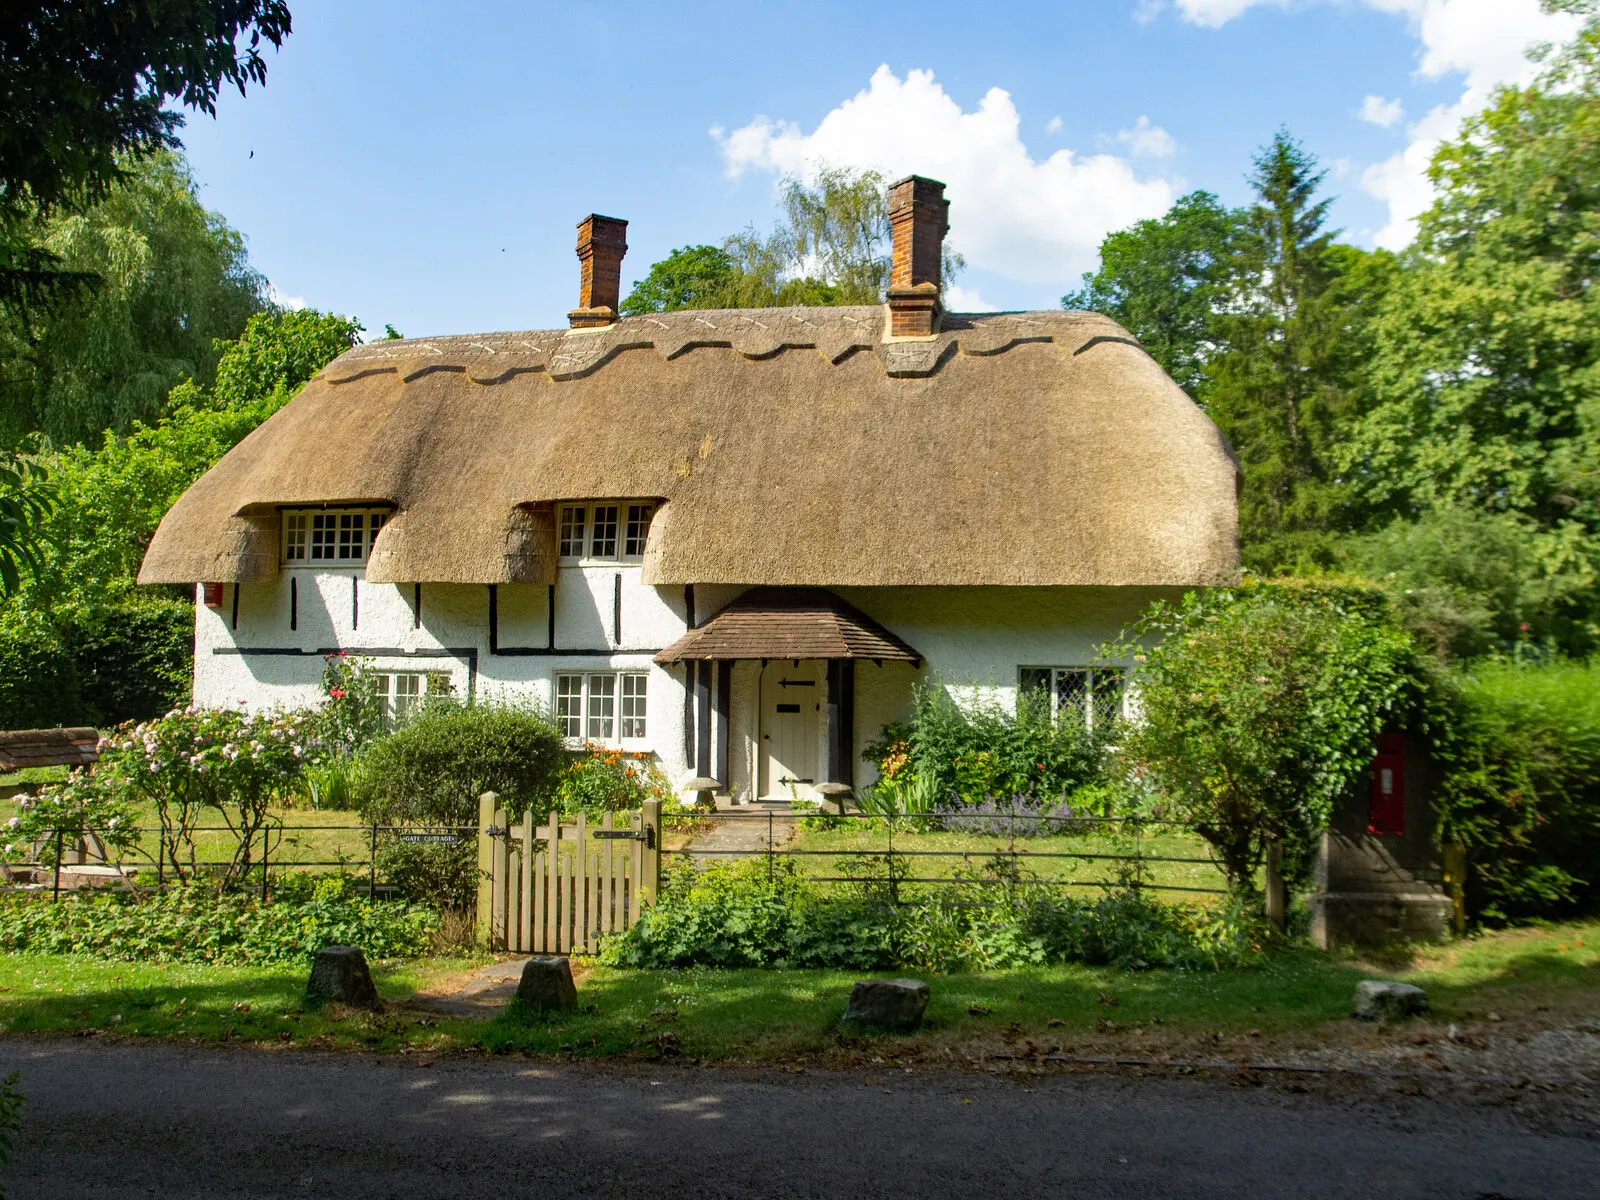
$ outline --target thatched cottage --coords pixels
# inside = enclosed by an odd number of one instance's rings
[[[651,752],[675,783],[751,797],[806,796],[855,781],[861,747],[906,712],[916,680],[985,688],[1003,699],[1038,686],[1072,719],[1090,720],[1121,701],[1117,671],[1093,663],[1093,651],[1154,598],[1236,577],[1236,463],[1225,438],[1124,329],[1097,313],[1059,311],[965,315],[941,311],[939,267],[948,206],[941,184],[913,176],[892,187],[893,273],[885,306],[695,311],[618,318],[626,222],[593,215],[579,225],[580,301],[567,329],[373,342],[344,353],[195,484],[164,518],[143,563],[140,582],[198,584],[194,694],[200,703],[264,707],[314,702],[326,653],[340,649],[369,658],[395,716],[440,687],[464,697],[528,697],[547,707],[571,739]]]

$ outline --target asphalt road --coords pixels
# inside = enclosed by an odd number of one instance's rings
[[[1427,1085],[1420,1096],[1402,1095],[1392,1083],[1312,1082],[1310,1094],[1291,1092],[1289,1080],[1242,1088],[1225,1080],[1082,1074],[1008,1078],[964,1073],[755,1073],[667,1065],[617,1071],[502,1061],[415,1061],[10,1038],[0,1039],[0,1073],[20,1067],[27,1100],[24,1128],[3,1179],[13,1200],[58,1197],[615,1197],[1135,1196],[1140,1197],[1584,1197],[1600,1196],[1600,1142],[1591,1095]]]

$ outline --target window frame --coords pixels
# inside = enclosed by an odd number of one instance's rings
[[[1059,666],[1022,665],[1018,667],[1018,698],[1031,688],[1027,680],[1030,675],[1044,674],[1053,721],[1060,722],[1063,712],[1081,707],[1086,729],[1093,731],[1099,725],[1130,716],[1128,674],[1124,668],[1109,664],[1076,664]],[[1115,688],[1114,707],[1108,707],[1102,699],[1109,684]],[[1069,701],[1065,693],[1075,691],[1081,699]],[[1072,680],[1082,682],[1073,688]]]
[[[286,507],[280,510],[281,524],[279,543],[280,567],[288,569],[344,570],[363,569],[369,561],[377,537],[393,514],[392,506],[350,505],[346,506],[306,506]],[[360,520],[359,555],[348,553],[352,546],[355,518]],[[317,554],[324,549],[330,552],[324,555]]]
[[[558,560],[564,565],[625,565],[641,563],[652,523],[661,506],[656,500],[597,499],[581,501],[556,502]],[[574,540],[581,546],[581,553],[572,553]]]
[[[616,668],[608,670],[561,670],[553,673],[551,712],[566,743],[573,747],[592,744],[616,748],[637,748],[649,739],[650,723],[648,693],[649,669]]]
[[[430,692],[428,672],[409,670],[378,670],[369,673],[368,678],[372,679],[374,693],[381,706],[384,729],[391,731],[402,727],[425,701]],[[401,691],[397,685],[404,679],[415,690]]]

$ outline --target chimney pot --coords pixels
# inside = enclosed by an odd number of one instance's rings
[[[581,265],[579,306],[568,314],[570,327],[574,329],[602,327],[615,322],[620,301],[621,264],[627,250],[626,237],[627,221],[592,213],[578,224],[577,254]]]
[[[893,240],[890,282],[887,292],[890,337],[927,337],[937,333],[942,314],[941,293],[942,241],[948,229],[948,201],[944,196],[944,183],[922,177],[912,175],[891,185],[887,197]]]

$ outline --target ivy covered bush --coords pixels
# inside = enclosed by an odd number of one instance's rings
[[[1393,620],[1385,596],[1372,589],[1284,581],[1189,593],[1176,605],[1157,601],[1119,643],[1102,651],[1120,661],[1133,661],[1140,719],[1125,723],[1116,752],[1123,779],[1167,815],[1185,822],[1210,843],[1232,886],[1247,886],[1270,841],[1281,843],[1287,879],[1303,879],[1336,804],[1349,799],[1369,776],[1376,736],[1386,729],[1407,729],[1431,737],[1440,711],[1435,665]]]

